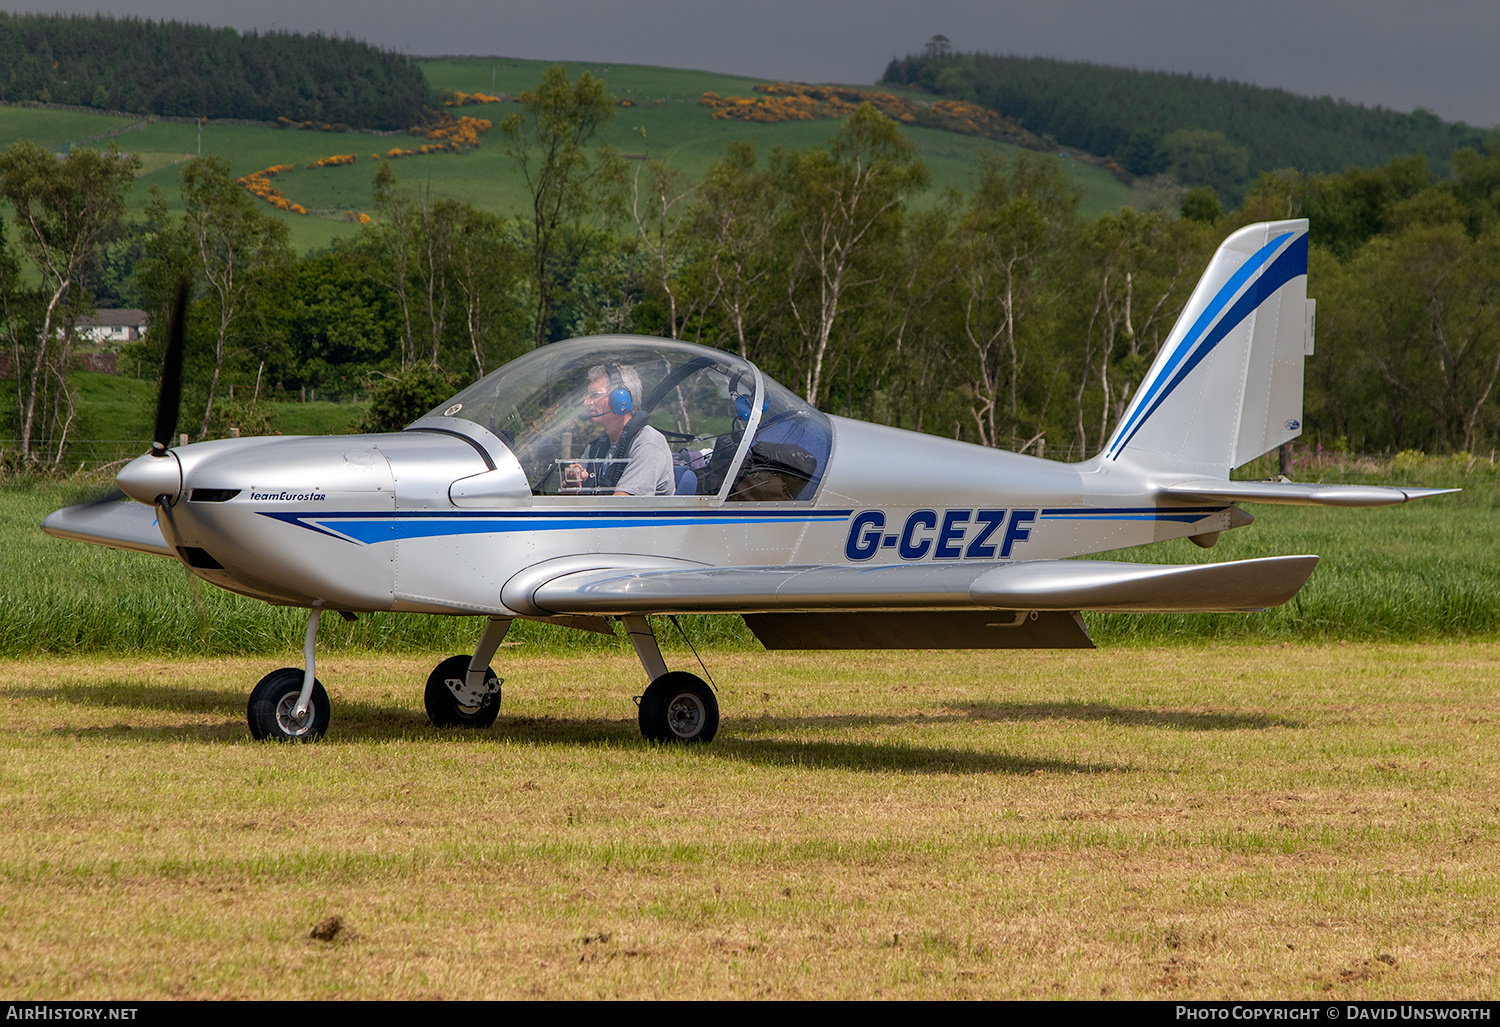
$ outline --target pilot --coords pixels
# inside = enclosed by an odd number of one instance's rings
[[[585,397],[585,409],[589,420],[604,431],[586,449],[582,463],[572,464],[567,470],[566,485],[584,494],[628,496],[675,494],[670,447],[661,432],[646,423],[646,415],[636,411],[636,402],[642,391],[639,374],[629,365],[606,364],[590,369],[590,384]]]

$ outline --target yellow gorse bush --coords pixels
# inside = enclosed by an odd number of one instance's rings
[[[450,98],[444,101],[444,105],[448,107],[461,107],[472,104],[495,103],[503,102],[503,97],[480,92],[470,93],[454,90]]]

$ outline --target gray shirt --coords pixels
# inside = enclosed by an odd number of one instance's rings
[[[674,495],[675,491],[671,452],[665,437],[654,427],[646,424],[636,435],[627,454],[628,463],[614,490],[632,495]]]

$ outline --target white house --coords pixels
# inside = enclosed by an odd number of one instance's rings
[[[80,318],[77,324],[77,337],[81,340],[88,340],[100,343],[134,341],[146,335],[148,316],[144,311],[135,309],[99,309],[95,315]]]

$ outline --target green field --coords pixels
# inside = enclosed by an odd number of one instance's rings
[[[78,410],[70,432],[69,467],[80,464],[82,469],[92,470],[113,462],[139,455],[149,448],[156,400],[157,383],[127,376],[137,370],[132,366],[122,366],[122,375],[77,371],[69,379]],[[267,402],[272,432],[285,435],[334,434],[351,431],[364,415],[366,407],[363,403],[312,402]],[[0,415],[8,425],[14,416],[15,382],[1,381]],[[11,442],[0,441],[0,457]]]
[[[631,98],[638,106],[620,109],[602,138],[626,153],[663,160],[692,179],[700,177],[734,139],[751,139],[763,155],[775,147],[798,149],[822,145],[837,131],[834,121],[788,122],[769,125],[712,120],[708,109],[697,105],[703,91],[747,96],[756,80],[695,71],[627,65],[567,64],[570,78],[586,71],[604,78],[615,96]],[[369,210],[371,182],[379,162],[370,155],[418,145],[412,137],[211,124],[202,129],[202,152],[227,157],[236,176],[287,162],[297,169],[278,176],[272,184],[311,212],[307,217],[266,209],[287,222],[297,251],[306,252],[355,232],[349,213]],[[0,106],[0,149],[21,138],[58,150],[76,143],[103,147],[113,139],[123,151],[142,157],[144,169],[130,200],[133,210],[142,210],[153,184],[176,203],[178,166],[198,153],[198,126],[76,112]],[[462,200],[503,216],[524,208],[524,184],[505,155],[498,131],[483,136],[480,149],[464,154],[439,154],[399,159],[392,166],[404,183],[430,185],[434,195]],[[538,83],[547,62],[453,58],[421,62],[430,80],[438,90],[515,94]],[[903,129],[918,147],[932,175],[932,188],[919,203],[931,203],[946,186],[965,188],[977,152],[993,147],[1012,154],[1014,148],[959,134],[918,127]],[[1132,190],[1101,169],[1070,161],[1067,171],[1084,191],[1083,212],[1090,217],[1114,210],[1131,199]],[[497,121],[516,108],[506,103],[469,106],[460,113]],[[302,167],[322,157],[348,153],[361,158],[357,164],[318,169]]]

